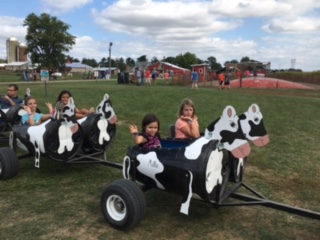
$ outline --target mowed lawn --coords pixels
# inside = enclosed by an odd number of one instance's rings
[[[100,206],[101,193],[112,181],[122,178],[122,170],[100,165],[67,165],[42,157],[39,169],[34,168],[34,158],[20,160],[19,174],[15,178],[5,181],[0,181],[0,239],[34,240],[39,239],[182,239],[319,239],[320,227],[320,220],[315,220],[260,206],[225,207],[217,209],[208,203],[192,200],[188,217],[179,212],[182,197],[153,189],[145,193],[147,202],[147,214],[140,224],[128,232],[123,232],[112,228],[105,222]],[[211,122],[219,117],[226,105],[232,105],[239,115],[247,110],[252,103],[256,103],[260,106],[271,143],[260,149],[250,143],[252,151],[248,158],[244,178],[244,182],[271,200],[298,207],[320,212],[320,110],[320,91],[290,90],[235,89],[220,91],[215,87],[201,88],[196,91],[184,86],[166,86],[161,82],[156,86],[144,86],[120,85],[113,81],[94,81],[90,82],[50,82],[46,90],[43,83],[19,84],[21,98],[28,86],[37,99],[42,112],[47,112],[45,102],[55,102],[60,91],[66,89],[72,91],[77,108],[95,106],[101,101],[104,94],[109,94],[118,119],[116,137],[114,142],[107,152],[108,160],[122,163],[128,147],[132,145],[132,138],[128,130],[129,124],[134,123],[140,127],[143,116],[148,113],[157,113],[161,123],[160,132],[162,137],[167,137],[168,126],[175,122],[179,105],[183,98],[188,97],[194,101],[202,133]],[[0,85],[1,91],[5,92],[7,85]],[[1,146],[8,146],[8,142],[2,142]]]

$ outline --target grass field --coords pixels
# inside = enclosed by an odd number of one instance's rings
[[[216,209],[204,202],[191,201],[189,217],[180,213],[181,197],[156,190],[146,191],[147,207],[147,215],[138,226],[127,232],[122,232],[109,227],[103,217],[100,207],[100,196],[105,187],[114,180],[123,178],[120,170],[100,165],[68,165],[42,158],[40,169],[34,168],[34,158],[20,160],[19,174],[15,178],[0,182],[0,239],[30,240],[41,239],[184,239],[319,239],[320,221],[307,218],[263,207],[230,207]],[[148,113],[155,113],[159,116],[161,124],[160,134],[166,138],[168,126],[174,123],[180,102],[184,97],[190,97],[196,105],[196,113],[199,119],[201,132],[214,120],[219,117],[226,105],[232,105],[239,115],[247,110],[252,103],[257,103],[260,107],[270,139],[270,144],[263,148],[257,148],[251,144],[252,151],[249,157],[245,172],[244,181],[269,199],[290,205],[320,212],[320,110],[320,91],[293,90],[234,89],[219,91],[215,88],[201,88],[197,91],[181,86],[166,86],[161,82],[156,86],[147,86],[141,87],[118,84],[114,81],[97,81],[88,82],[79,82],[49,83],[46,90],[43,83],[19,84],[21,98],[28,86],[37,99],[41,110],[46,111],[45,102],[55,102],[59,92],[65,88],[72,92],[77,107],[87,107],[96,106],[101,100],[104,93],[108,93],[118,117],[116,139],[107,153],[109,160],[121,163],[128,147],[132,145],[132,137],[128,131],[129,124],[134,123],[140,126],[143,116]],[[5,92],[6,85],[0,85],[0,91]],[[1,146],[8,146],[5,141]]]

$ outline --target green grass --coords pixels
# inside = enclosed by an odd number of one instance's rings
[[[34,158],[20,160],[19,174],[15,178],[0,182],[0,239],[154,239],[319,239],[320,220],[313,220],[263,207],[229,207],[217,209],[206,203],[192,200],[188,217],[179,212],[182,197],[157,190],[146,191],[147,207],[147,215],[140,224],[129,232],[122,232],[109,227],[103,217],[100,207],[100,196],[105,187],[114,180],[123,178],[120,170],[100,165],[66,165],[41,157],[41,169],[34,168]],[[194,101],[202,132],[214,120],[221,115],[222,111],[226,105],[234,106],[238,114],[244,113],[253,102],[260,106],[270,138],[270,144],[263,148],[258,148],[252,145],[252,152],[248,158],[244,181],[262,194],[274,201],[320,212],[320,150],[319,146],[320,136],[320,91],[290,90],[235,89],[228,91],[219,91],[215,88],[201,88],[197,91],[181,86],[165,86],[162,81],[156,86],[139,87],[128,85],[119,85],[114,81],[94,81],[86,81],[68,83],[49,82],[46,92],[43,83],[19,84],[21,97],[28,86],[37,99],[41,110],[46,111],[45,102],[55,103],[58,93],[65,88],[72,92],[77,107],[87,107],[96,106],[101,100],[104,93],[108,93],[118,117],[117,131],[115,141],[107,153],[109,160],[121,163],[128,147],[132,145],[132,138],[128,131],[129,124],[134,123],[140,126],[143,116],[148,113],[155,113],[159,116],[161,124],[160,132],[162,137],[167,137],[167,127],[175,122],[179,104],[183,98],[189,97]],[[5,92],[5,85],[0,85]]]

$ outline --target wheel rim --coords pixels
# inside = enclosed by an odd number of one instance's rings
[[[126,206],[123,200],[119,196],[115,195],[111,195],[107,200],[106,204],[107,212],[109,213],[110,217],[117,221],[120,221],[124,219],[126,215]]]

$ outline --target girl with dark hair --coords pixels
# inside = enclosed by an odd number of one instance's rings
[[[72,95],[68,90],[62,90],[59,95],[56,103],[56,109],[61,107],[57,107],[59,104],[63,103],[63,105],[66,105],[68,103],[68,99],[73,96]],[[80,109],[76,108],[76,118],[79,119],[84,117],[90,114],[95,112],[95,110],[93,107],[89,110],[85,108]]]
[[[156,115],[152,114],[148,114],[143,118],[142,123],[142,131],[140,134],[136,125],[130,125],[129,130],[130,133],[133,134],[133,142],[141,147],[151,149],[157,148],[161,148],[160,137],[159,131],[160,129],[160,124],[159,120]]]

